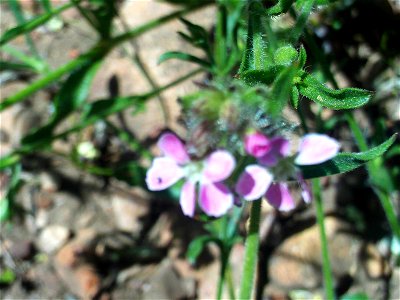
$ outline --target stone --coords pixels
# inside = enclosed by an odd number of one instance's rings
[[[40,250],[46,253],[52,253],[61,248],[65,243],[68,239],[70,235],[70,230],[64,226],[58,225],[50,225],[42,230],[37,240],[37,244]]]
[[[190,299],[194,298],[195,294],[195,284],[194,279],[186,278],[180,278],[177,273],[173,266],[172,262],[168,259],[164,259],[159,265],[159,267],[153,276],[148,280],[146,288],[143,292],[143,299]]]
[[[271,282],[281,288],[290,290],[294,288],[303,287],[307,289],[313,289],[319,287],[322,283],[322,275],[321,246],[318,224],[316,224],[288,238],[279,245],[270,259],[268,267],[268,272]],[[342,230],[342,224],[339,219],[332,217],[325,217],[325,224],[332,269],[335,276],[349,274],[357,262],[357,257],[361,244],[360,240]]]
[[[52,174],[46,172],[42,172],[41,174],[40,172],[40,180],[41,188],[43,191],[50,192],[54,192],[58,190],[60,185],[59,180]]]
[[[368,277],[373,278],[382,278],[387,276],[391,273],[391,269],[387,261],[383,258],[379,252],[378,248],[374,244],[368,243],[362,252],[363,262],[364,267]]]
[[[112,196],[111,200],[112,206],[113,211],[117,228],[124,231],[136,232],[140,231],[142,227],[142,223],[141,218],[148,213],[148,206],[143,204],[136,201],[130,197],[123,195],[116,194]]]
[[[12,243],[10,248],[9,251],[11,256],[15,259],[26,260],[30,259],[33,255],[35,251],[34,246],[32,241],[28,240],[26,241],[16,241]]]

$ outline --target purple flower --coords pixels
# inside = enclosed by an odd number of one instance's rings
[[[280,160],[290,155],[290,144],[288,140],[282,137],[275,137],[270,139],[259,133],[254,133],[245,137],[244,143],[246,152],[251,155],[257,158],[258,165],[251,165],[247,166],[237,182],[235,189],[238,194],[248,201],[256,200],[265,195],[269,203],[281,211],[287,211],[291,210],[296,206],[293,198],[286,183],[273,182],[273,175],[264,167],[272,167],[277,166]],[[324,162],[334,157],[338,153],[340,146],[337,141],[325,135],[319,134],[307,134],[301,140],[298,153],[294,161],[296,165],[312,165]],[[307,204],[311,201],[311,191],[299,170],[296,176],[302,190],[302,197]]]
[[[202,209],[207,215],[217,217],[221,216],[227,212],[232,206],[234,201],[234,197],[228,187],[221,182],[228,178],[234,170],[236,163],[234,157],[228,152],[224,150],[218,150],[213,152],[203,161],[191,161],[185,146],[177,136],[171,133],[166,133],[161,136],[157,144],[165,156],[154,158],[151,168],[147,171],[146,182],[149,190],[156,191],[162,190],[171,186],[184,177],[186,180],[182,188],[180,199],[180,203],[183,213],[188,216],[193,217],[195,211],[196,203],[197,185],[199,184],[198,194],[199,204]]]

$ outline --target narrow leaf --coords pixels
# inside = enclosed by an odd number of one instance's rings
[[[292,88],[291,99],[290,97],[291,104],[296,110],[298,107],[299,99],[300,95],[299,97],[299,92],[296,86],[293,86]]]
[[[315,178],[320,177],[342,173],[348,172],[353,170],[361,166],[367,162],[380,156],[393,144],[396,138],[396,133],[393,136],[383,143],[369,150],[364,152],[352,153],[339,153],[337,156],[330,160],[321,164],[305,166],[298,166],[301,170],[305,179]]]
[[[40,144],[42,141],[45,145],[51,140],[52,132],[59,122],[67,117],[71,113],[82,105],[88,95],[93,77],[98,69],[101,61],[88,61],[86,64],[76,71],[71,74],[62,87],[56,97],[54,105],[55,111],[50,120],[47,124],[35,130],[23,138],[22,143],[23,146],[29,146],[29,144]]]
[[[196,57],[192,55],[186,53],[171,51],[172,52],[167,52],[161,55],[158,61],[159,64],[170,59],[177,59],[198,64],[203,67],[208,69],[212,66],[208,62],[202,59]]]
[[[284,68],[281,66],[274,66],[264,70],[252,70],[246,71],[240,74],[240,79],[241,79],[247,84],[251,86],[253,86],[259,84],[271,85]]]
[[[345,88],[336,90],[328,88],[311,75],[305,73],[301,82],[297,86],[299,90],[300,94],[316,102],[325,107],[337,110],[346,109],[350,109],[357,108],[366,104],[370,100],[372,93],[366,90],[361,89],[357,88]]]
[[[296,0],[278,0],[278,3],[271,7],[267,10],[268,14],[273,15],[280,15],[278,14],[286,13],[294,2]]]
[[[11,29],[7,31],[1,36],[0,41],[0,46],[4,45],[5,44],[11,40],[22,34],[27,33],[33,30],[42,25],[48,21],[54,16],[71,7],[73,7],[72,6],[71,2],[67,4],[62,6],[49,13],[44,14],[37,17],[25,23]]]
[[[15,164],[20,160],[20,156],[18,154],[14,154],[12,153],[1,157],[0,160],[0,170],[2,170]]]
[[[297,71],[295,67],[288,67],[282,72],[278,75],[277,79],[274,83],[272,90],[272,98],[268,104],[268,111],[272,116],[276,116],[280,115],[288,100],[290,96],[292,91],[293,79]]]
[[[207,235],[202,235],[204,236],[200,236],[195,239],[190,243],[187,251],[186,256],[190,263],[193,264],[196,262],[197,257],[198,257],[209,242],[217,241],[217,239],[211,236]]]
[[[31,71],[36,72],[37,70],[30,65],[22,63],[12,62],[0,60],[0,70],[3,71],[9,70],[14,71]]]

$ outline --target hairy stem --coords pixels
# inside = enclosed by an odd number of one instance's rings
[[[250,213],[249,227],[248,234],[246,239],[245,248],[245,254],[243,270],[241,283],[240,294],[240,299],[249,299],[251,298],[254,282],[258,257],[259,243],[259,229],[261,210],[261,199],[259,200],[253,201]]]
[[[325,291],[325,295],[327,300],[335,300],[335,294],[333,284],[333,280],[331,267],[329,257],[328,245],[324,221],[324,215],[322,199],[321,193],[320,180],[318,179],[312,179],[312,187],[316,210],[317,220],[319,228],[320,234],[321,243],[322,259],[323,275]]]

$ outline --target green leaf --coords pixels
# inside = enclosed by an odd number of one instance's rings
[[[276,51],[274,55],[274,59],[275,63],[279,65],[283,65],[287,66],[291,64],[291,63],[297,59],[298,54],[295,48],[290,45],[286,45],[286,46],[281,47]]]
[[[7,31],[1,36],[0,41],[0,46],[4,45],[6,43],[22,34],[27,33],[42,25],[48,21],[54,16],[71,7],[73,7],[72,6],[71,2],[67,4],[62,6],[49,13],[44,14],[33,19],[25,23],[11,29]]]
[[[1,157],[0,160],[0,170],[2,170],[15,164],[20,160],[20,156],[17,154],[13,154],[13,153]]]
[[[336,90],[328,88],[311,75],[304,73],[302,77],[303,77],[301,82],[297,84],[300,94],[316,102],[325,107],[330,108],[336,110],[357,108],[366,104],[370,100],[372,93],[366,90],[355,88],[345,88]]]
[[[320,164],[305,166],[298,166],[301,170],[304,178],[307,179],[320,177],[342,173],[348,172],[353,170],[361,166],[367,162],[376,158],[382,155],[394,142],[396,138],[397,134],[394,134],[393,136],[383,143],[369,150],[364,152],[352,153],[345,153],[347,152],[340,153],[330,160]]]
[[[301,45],[299,52],[299,59],[298,57],[299,67],[300,69],[304,68],[307,58],[307,54],[305,48],[302,46]]]
[[[240,74],[240,79],[241,79],[248,85],[253,86],[258,84],[262,84],[269,85],[273,83],[284,68],[283,66],[274,66],[264,70],[252,70],[246,71]]]
[[[15,58],[31,68],[33,70],[39,73],[41,73],[48,69],[48,66],[46,62],[41,59],[35,57],[30,55],[27,55],[21,51],[9,45],[5,45],[2,49],[4,52]]]
[[[6,268],[2,270],[0,274],[0,284],[9,284],[13,283],[16,279],[16,276],[14,272],[9,268]]]
[[[369,298],[366,293],[361,292],[357,292],[359,293],[346,294],[340,297],[340,300],[369,300]]]
[[[296,18],[296,22],[295,26],[291,29],[290,33],[291,37],[291,41],[295,43],[296,42],[298,41],[300,37],[303,33],[313,7],[315,0],[306,0],[301,3],[302,4],[299,16]]]
[[[51,141],[52,132],[59,122],[67,117],[71,113],[80,107],[85,101],[90,89],[93,78],[100,65],[101,61],[89,61],[79,69],[73,72],[65,82],[59,92],[55,99],[54,108],[55,106],[55,111],[50,120],[49,123],[33,131],[22,139],[22,145],[26,147],[40,144],[42,142],[45,144]]]
[[[10,182],[5,197],[0,199],[0,222],[2,222],[8,220],[12,215],[12,208],[15,195],[20,185],[21,166],[20,164],[16,164],[12,166],[11,171],[12,171],[11,176]]]
[[[284,13],[286,13],[294,2],[296,1],[294,0],[278,0],[278,3],[271,7],[267,10],[268,14],[273,15],[278,15]]]
[[[272,97],[267,104],[268,112],[273,116],[277,116],[281,115],[282,111],[284,108],[291,94],[293,85],[293,79],[298,69],[292,66],[285,69],[284,71],[280,73],[278,77],[274,83],[272,90]]]
[[[290,101],[292,106],[296,109],[298,108],[299,98],[300,97],[299,92],[296,86],[294,86],[293,85],[292,90]]]
[[[189,54],[180,52],[170,51],[172,52],[167,52],[162,54],[159,59],[158,62],[160,64],[167,60],[172,59],[177,59],[198,64],[203,67],[207,69],[210,69],[211,65],[206,61]]]
[[[212,52],[210,46],[209,35],[207,31],[202,27],[198,25],[194,24],[183,18],[179,18],[185,25],[190,34],[190,35],[184,34],[186,33],[178,32],[178,33],[181,37],[190,43],[195,47],[202,49],[207,55],[208,58],[211,62],[213,59]]]
[[[267,49],[266,44],[264,39],[265,33],[263,23],[263,19],[265,15],[264,9],[260,3],[255,1],[251,1],[249,5],[248,14],[248,30],[247,35],[246,48],[244,52],[244,56],[241,63],[240,67],[239,74],[242,74],[247,71],[252,70],[262,70],[268,68],[269,61]]]
[[[14,71],[32,71],[36,72],[37,70],[31,66],[23,63],[12,62],[0,60],[0,70],[3,71],[9,70]]]
[[[218,239],[209,235],[204,235],[198,237],[191,241],[191,243],[190,243],[187,251],[186,256],[190,263],[193,264],[195,263],[197,258],[201,253],[207,244],[211,242],[216,242],[218,245]]]

